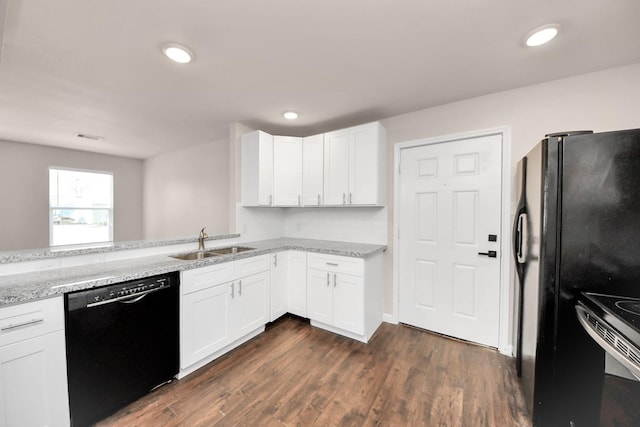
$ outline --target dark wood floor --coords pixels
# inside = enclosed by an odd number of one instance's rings
[[[102,427],[113,426],[373,426],[530,426],[512,360],[490,349],[461,342],[401,325],[383,324],[369,343],[364,344],[311,327],[307,322],[294,318],[284,318],[268,328],[265,333],[187,377],[156,390],[98,425]]]

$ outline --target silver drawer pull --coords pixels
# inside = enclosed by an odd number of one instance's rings
[[[332,263],[328,262],[325,264],[329,266],[333,266],[336,267],[340,265],[337,263]]]
[[[5,331],[14,329],[31,325],[38,324],[44,322],[44,319],[40,318],[42,319],[34,319],[20,323],[7,325],[0,328],[1,331]]]

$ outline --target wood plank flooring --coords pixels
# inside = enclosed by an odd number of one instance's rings
[[[513,360],[490,349],[454,340],[401,325],[382,324],[368,345],[311,327],[306,321],[295,318],[283,318],[269,327],[265,333],[187,377],[163,387],[135,402],[111,417],[99,423],[98,427],[117,426],[518,426],[531,426],[517,381]]]

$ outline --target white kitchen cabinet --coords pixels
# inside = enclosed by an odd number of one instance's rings
[[[355,205],[384,205],[385,201],[386,153],[386,132],[379,122],[376,122],[324,134],[324,205],[338,206]]]
[[[181,309],[181,333],[180,337],[181,369],[185,369],[230,344],[233,340],[231,325],[231,294],[229,290],[231,282],[211,286],[202,290],[182,296]]]
[[[260,255],[181,272],[180,333],[180,379],[188,374],[241,344],[264,330],[264,326],[269,320],[270,268],[268,255]]]
[[[364,320],[363,316],[364,306],[363,277],[356,276],[323,270],[308,269],[308,315],[311,320],[318,321],[352,333],[362,335],[364,331]]]
[[[270,321],[273,321],[288,312],[287,293],[287,288],[288,280],[287,276],[288,270],[288,251],[271,254],[271,290],[270,313]]]
[[[288,312],[295,315],[303,317],[307,317],[307,252],[291,250],[287,252],[287,302]]]
[[[383,278],[384,274],[382,254],[376,254],[366,259],[321,254],[309,253],[307,257],[308,268],[307,273],[307,311],[312,325],[365,342],[369,340],[382,321],[383,309]]]
[[[284,136],[273,136],[273,206],[302,206],[303,167],[303,138]]]
[[[0,309],[0,427],[45,426],[68,426],[70,422],[68,398],[63,303],[62,297],[52,298]]]
[[[273,206],[274,167],[273,158],[273,136],[261,131],[255,131],[242,135],[241,140],[241,204],[244,206]]]
[[[234,329],[234,339],[238,339],[265,325],[269,320],[270,271],[263,271],[263,272],[240,278],[233,283],[232,294],[231,308],[232,326]]]
[[[324,134],[321,134],[303,138],[302,145],[303,149],[302,178],[302,204],[305,206],[322,206],[324,202],[323,199],[324,187]]]

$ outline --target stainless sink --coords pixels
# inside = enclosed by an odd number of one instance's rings
[[[214,249],[209,250],[208,253],[212,253],[217,255],[234,254],[246,251],[255,249],[256,248],[237,246],[233,246],[233,247]]]
[[[220,255],[218,253],[214,253],[210,251],[196,251],[198,252],[193,252],[175,255],[173,255],[170,257],[182,260],[197,260]]]
[[[171,255],[172,258],[183,260],[197,260],[217,256],[229,254],[234,254],[246,251],[256,249],[254,248],[238,246],[216,249],[215,249],[185,253],[183,254]]]

